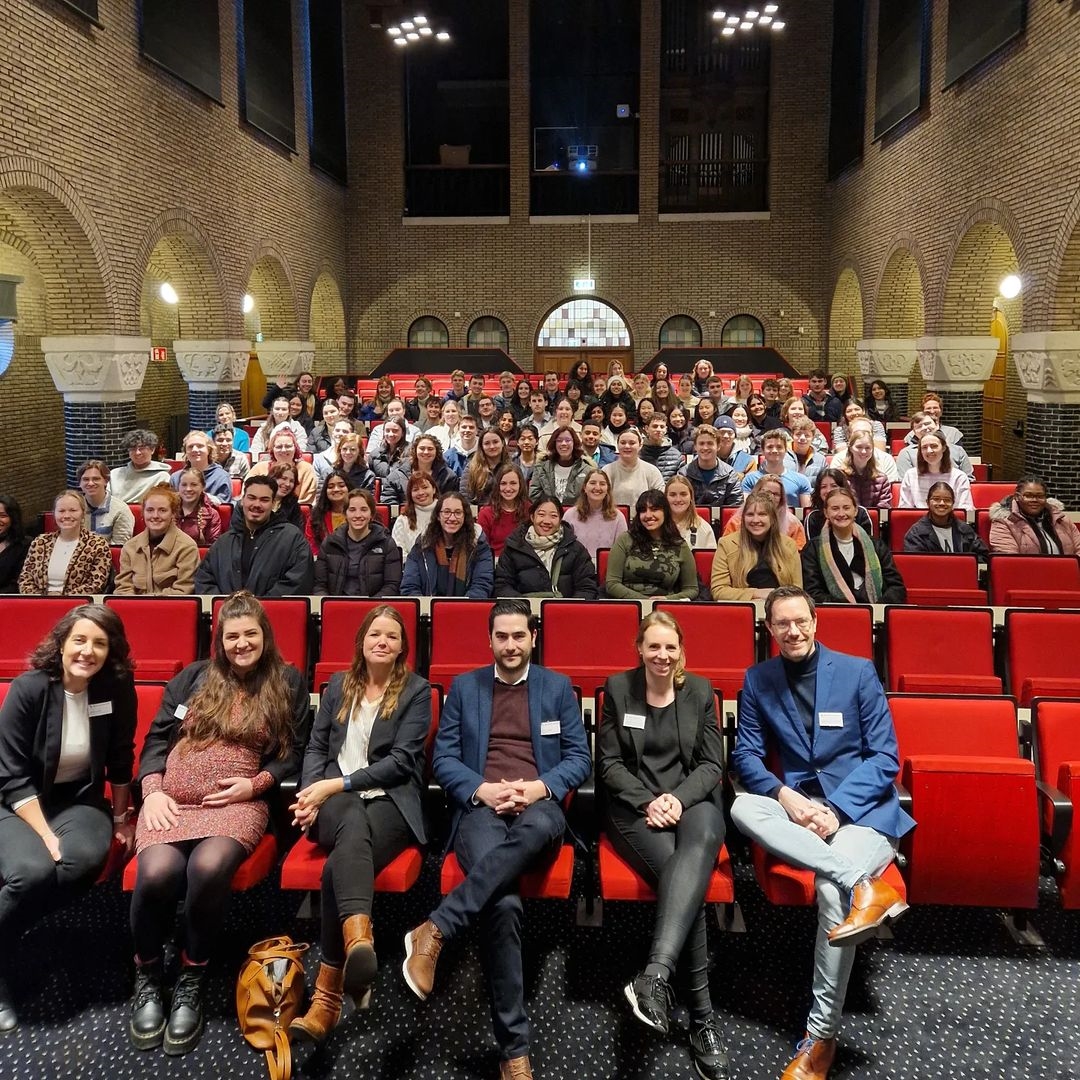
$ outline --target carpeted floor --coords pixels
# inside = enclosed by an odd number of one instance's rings
[[[849,992],[834,1080],[1060,1080],[1080,1078],[1080,914],[1060,913],[1053,889],[1047,884],[1035,921],[1046,942],[1045,951],[1015,946],[996,913],[977,909],[915,908],[898,924],[895,940],[862,946]],[[276,932],[312,940],[317,927],[295,917],[300,897],[267,884],[234,899],[219,962],[211,969],[208,1028],[198,1049],[181,1059],[129,1047],[124,1028],[131,974],[127,919],[128,900],[116,882],[97,887],[82,904],[45,920],[27,936],[16,959],[23,1027],[0,1040],[0,1079],[120,1080],[155,1077],[265,1077],[264,1057],[242,1041],[235,1019],[232,982],[248,943]],[[640,1080],[694,1076],[682,1011],[669,1039],[653,1035],[630,1019],[621,988],[642,963],[653,912],[650,905],[609,904],[601,928],[577,927],[573,904],[529,902],[524,935],[529,1007],[534,1027],[533,1064],[543,1080]],[[383,966],[370,1013],[347,1016],[323,1049],[297,1048],[297,1077],[462,1080],[496,1077],[498,1068],[483,980],[471,937],[449,945],[440,961],[435,993],[426,1004],[416,1000],[401,981],[402,935],[425,916],[436,899],[436,860],[431,856],[412,894],[376,899],[375,940]],[[737,886],[748,933],[720,933],[712,922],[713,994],[739,1080],[778,1077],[800,1032],[808,1004],[814,915],[810,910],[772,909],[765,903],[746,867],[739,868]]]

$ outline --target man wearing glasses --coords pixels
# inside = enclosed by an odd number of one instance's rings
[[[812,1004],[804,1035],[781,1080],[825,1080],[835,1055],[836,1039],[856,944],[875,935],[879,925],[907,910],[904,900],[881,876],[894,858],[899,838],[914,827],[914,821],[901,809],[893,782],[899,768],[897,743],[888,704],[871,662],[832,651],[816,642],[816,605],[802,588],[787,585],[773,590],[765,600],[765,619],[781,654],[748,670],[739,710],[737,736],[731,764],[744,790],[733,804],[732,818],[741,831],[784,862],[815,871],[818,913]]]

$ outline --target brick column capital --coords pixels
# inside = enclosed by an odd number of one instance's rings
[[[137,392],[141,387],[149,360],[151,342],[149,338],[106,335],[76,335],[72,336],[41,338],[41,346],[47,366],[57,389],[67,403],[133,402]]]
[[[1060,331],[1056,332],[1025,333],[1014,335],[1010,343],[1020,380],[1026,391],[1030,402],[1045,403],[1080,404],[1080,331]]]
[[[214,340],[181,339],[173,342],[173,349],[181,374],[191,390],[215,391],[226,390],[238,390],[245,376],[250,357],[251,345],[250,341],[238,339]]]
[[[256,348],[258,361],[266,378],[271,381],[282,375],[292,378],[304,371],[313,371],[315,356],[315,343],[306,341],[271,340],[259,342]]]
[[[856,351],[862,376],[866,379],[876,378],[890,384],[906,384],[918,357],[915,338],[909,339],[863,339],[856,342]]]
[[[921,372],[929,390],[982,393],[984,384],[991,376],[999,347],[998,338],[989,335],[981,336],[920,337],[915,342]]]

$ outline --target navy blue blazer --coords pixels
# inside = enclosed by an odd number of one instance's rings
[[[434,748],[432,768],[435,779],[444,789],[454,809],[449,843],[452,843],[462,812],[468,807],[477,788],[483,783],[490,736],[494,679],[494,664],[457,676],[454,680],[442,711]],[[528,677],[529,705],[532,746],[538,774],[556,800],[561,800],[584,781],[591,771],[591,758],[579,707],[569,679],[563,675],[532,663]],[[558,720],[558,732],[543,734],[545,723]]]
[[[819,657],[817,673],[815,720],[811,737],[807,733],[789,687],[780,656],[757,665],[747,671],[738,717],[737,739],[730,763],[748,792],[769,796],[782,785],[794,788],[816,777],[828,801],[852,822],[896,839],[914,828],[915,821],[901,809],[894,784],[898,771],[898,748],[887,700],[871,662],[833,651],[818,643]],[[777,751],[779,774],[772,773],[765,764],[768,749]],[[843,718],[839,726],[822,726],[821,716],[830,713]]]

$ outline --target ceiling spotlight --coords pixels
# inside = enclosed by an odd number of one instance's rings
[[[434,32],[430,26],[423,25],[419,29],[419,34],[424,37],[428,37],[432,36]]]
[[[784,29],[786,24],[783,20],[774,20],[772,24],[772,29],[775,31],[780,31]]]
[[[726,17],[726,11],[718,9],[712,12],[712,19],[715,21],[723,21]]]
[[[754,24],[748,21],[743,21],[739,23],[739,28],[745,31],[753,28]]]
[[[398,26],[391,26],[387,28],[387,33],[392,37],[397,37],[401,35],[402,31]]]
[[[774,3],[768,3],[764,5],[764,11],[766,14],[775,15],[778,10],[778,4]]]
[[[748,21],[756,20],[761,13],[756,10],[750,9],[746,11],[744,18]]]
[[[410,32],[405,35],[408,41],[416,41],[420,40],[420,35],[416,32]]]
[[[418,27],[426,25],[428,21],[427,17],[423,15],[414,16],[413,21]]]
[[[394,44],[398,46],[407,46],[408,42],[404,36],[399,36],[392,39]]]
[[[406,20],[402,21],[400,25],[403,30],[407,31],[411,31],[415,29],[415,25],[413,21]]]
[[[179,300],[178,295],[172,285],[168,282],[163,282],[159,288],[159,295],[162,301],[168,304],[173,305],[177,304]]]
[[[769,15],[761,15],[758,20],[758,26],[767,26],[772,23],[773,17]]]
[[[1003,278],[999,286],[999,294],[1006,299],[1012,299],[1020,294],[1022,287],[1022,282],[1020,277],[1015,274],[1011,274]]]
[[[733,26],[737,25],[740,21],[739,17],[734,15],[730,15],[726,17],[726,22],[728,26]]]
[[[254,298],[249,292],[243,295],[242,306],[242,311],[244,315],[249,314],[255,309],[255,302]]]
[[[736,31],[734,26],[725,26],[721,32],[723,36],[729,37],[734,35]]]
[[[437,40],[445,42],[450,40],[450,36],[449,32],[445,31],[441,31],[436,34]]]

